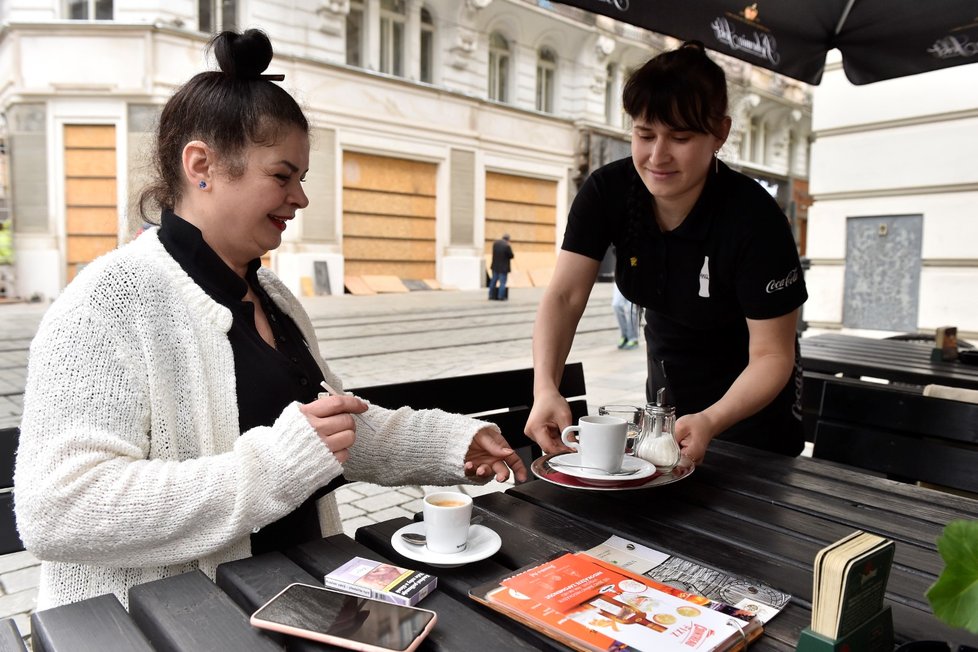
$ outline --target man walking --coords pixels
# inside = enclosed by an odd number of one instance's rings
[[[507,278],[511,268],[510,260],[515,256],[509,241],[511,236],[507,233],[493,243],[491,265],[492,274],[489,287],[489,300],[507,300],[508,296],[506,286]]]

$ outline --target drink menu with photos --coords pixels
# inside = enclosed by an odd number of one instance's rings
[[[665,585],[584,553],[566,553],[472,590],[470,597],[577,650],[602,651],[674,652],[687,651],[715,652],[744,649],[750,641],[760,635],[763,627],[761,621],[749,612]]]

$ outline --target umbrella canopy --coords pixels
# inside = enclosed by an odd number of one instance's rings
[[[865,84],[978,61],[978,0],[761,0],[751,3],[743,0],[557,0],[564,3],[683,40],[698,39],[709,48],[810,84],[818,84],[821,79],[827,52],[835,47],[841,52],[845,73],[853,84]]]

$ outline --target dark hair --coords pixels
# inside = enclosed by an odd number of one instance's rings
[[[720,125],[727,113],[728,102],[726,80],[723,69],[707,56],[703,42],[687,41],[680,48],[659,54],[630,75],[623,90],[623,108],[633,119],[642,118],[650,122],[659,121],[674,129],[718,135]]]
[[[146,206],[150,201],[162,208],[172,209],[180,198],[183,178],[182,153],[186,144],[193,140],[202,140],[214,149],[233,179],[243,174],[243,153],[249,145],[274,143],[288,127],[296,127],[308,134],[308,121],[291,94],[270,80],[282,80],[281,76],[263,75],[273,56],[272,46],[266,34],[258,29],[250,29],[241,34],[227,30],[215,36],[208,46],[215,54],[220,70],[199,73],[182,86],[166,103],[159,119],[154,160],[157,174],[157,179],[140,194],[139,209],[142,218],[147,219]]]

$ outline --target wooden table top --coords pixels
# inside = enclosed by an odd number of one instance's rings
[[[802,365],[805,370],[832,374],[841,373],[847,376],[867,376],[884,379],[894,382],[922,385],[937,384],[974,389],[978,389],[978,365],[971,365],[956,361],[946,361],[932,362],[930,357],[933,346],[925,343],[870,338],[836,333],[826,333],[800,339]]]
[[[390,544],[391,534],[410,521],[401,518],[358,529],[356,541],[340,535],[287,550],[221,565],[216,584],[197,571],[133,588],[129,616],[113,598],[98,598],[34,614],[35,650],[86,652],[90,650],[142,649],[132,641],[147,640],[158,650],[222,649],[231,640],[237,650],[280,650],[286,640],[257,632],[246,621],[255,608],[294,580],[317,584],[324,574],[356,555],[389,561],[435,574],[439,579],[438,590],[419,605],[439,612],[439,622],[422,650],[568,649],[468,598],[470,588],[562,551],[588,549],[615,535],[733,574],[755,578],[793,595],[787,607],[769,622],[751,650],[794,650],[801,630],[809,624],[813,561],[817,550],[858,528],[893,538],[896,543],[895,560],[887,591],[887,603],[892,607],[896,641],[939,639],[978,646],[978,636],[944,625],[932,615],[924,594],[943,568],[934,542],[947,522],[960,518],[978,519],[978,501],[877,478],[812,459],[782,457],[722,442],[714,442],[703,466],[675,484],[638,491],[606,492],[571,490],[537,480],[475,499],[476,511],[484,515],[484,524],[502,535],[502,549],[488,559],[457,568],[433,568],[402,558]],[[292,639],[288,650],[321,650],[329,648]]]

